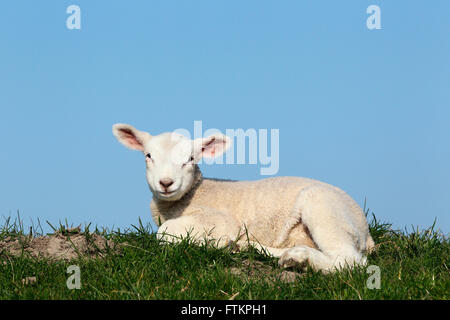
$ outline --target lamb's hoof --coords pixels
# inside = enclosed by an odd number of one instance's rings
[[[306,249],[302,248],[295,247],[285,252],[280,258],[278,262],[278,265],[283,268],[297,267],[301,269],[306,270],[308,259],[308,253]]]
[[[297,265],[298,265],[297,261],[291,257],[289,257],[283,258],[283,257],[279,259],[278,264],[280,267],[284,268],[288,268],[293,267]]]

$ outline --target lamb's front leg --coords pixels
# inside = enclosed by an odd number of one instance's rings
[[[175,243],[180,241],[188,237],[198,243],[203,243],[206,241],[220,247],[225,246],[239,237],[239,226],[236,220],[230,214],[212,209],[206,208],[199,208],[191,213],[177,218],[168,220],[159,227],[157,234],[157,238],[164,241]]]

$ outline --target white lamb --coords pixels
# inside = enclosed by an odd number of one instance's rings
[[[365,216],[361,208],[344,191],[325,183],[311,179],[296,177],[276,177],[255,181],[230,181],[203,178],[197,164],[202,157],[214,157],[220,155],[229,148],[231,141],[227,136],[218,134],[203,138],[192,140],[174,133],[165,133],[154,136],[126,124],[114,124],[113,133],[118,140],[127,147],[136,150],[142,151],[145,156],[147,181],[153,194],[153,199],[150,205],[154,222],[160,226],[157,234],[159,238],[175,241],[189,234],[199,240],[204,239],[215,241],[220,246],[226,245],[232,242],[241,247],[250,243],[260,250],[279,258],[279,265],[286,267],[295,265],[310,266],[317,271],[332,272],[347,267],[366,264],[366,253],[371,251],[374,245]]]

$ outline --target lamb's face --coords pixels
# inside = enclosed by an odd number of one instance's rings
[[[196,170],[196,163],[203,157],[207,157],[211,158],[222,154],[231,144],[230,139],[224,135],[218,134],[212,135],[206,138],[202,138],[191,140],[177,133],[164,133],[156,136],[152,136],[146,132],[140,131],[129,125],[123,124],[117,124],[113,126],[113,133],[120,142],[129,148],[142,151],[145,156],[146,166],[146,175],[148,184],[154,196],[159,199],[169,201],[175,201],[179,199],[192,188],[194,181]]]
[[[164,200],[178,200],[190,189],[194,181],[195,168],[197,155],[195,154],[194,141],[175,133],[166,133],[152,137],[144,146],[144,152],[146,163],[146,175],[148,184],[155,197]]]

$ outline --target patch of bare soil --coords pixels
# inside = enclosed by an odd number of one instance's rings
[[[98,257],[102,257],[108,247],[113,248],[113,244],[111,240],[106,239],[100,235],[91,233],[87,234],[80,232],[79,228],[75,228],[63,232],[59,231],[52,235],[36,237],[31,237],[23,236],[15,238],[8,237],[0,242],[0,251],[15,256],[20,256],[22,253],[29,254],[34,257],[39,257],[63,260],[70,260],[82,256],[91,258]]]
[[[277,280],[287,283],[291,283],[295,281],[303,275],[297,272],[285,270],[281,270],[275,269],[269,265],[263,263],[259,261],[244,260],[240,267],[233,267],[229,269],[230,273],[241,277],[245,277],[249,279],[262,279],[269,283],[272,283]]]

